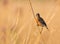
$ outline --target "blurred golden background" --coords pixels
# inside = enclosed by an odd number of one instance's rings
[[[43,31],[40,35],[40,33],[41,27],[38,27],[34,19],[31,8],[29,2],[29,0],[0,0],[0,44],[60,44],[60,33],[59,35],[60,31],[60,19],[59,21],[60,17],[60,0],[31,0],[31,1],[35,14],[38,13],[42,14],[41,15],[42,18],[43,16],[43,18],[46,22],[48,26],[49,30],[48,32],[47,30],[44,26]],[[6,3],[3,1],[8,1]]]

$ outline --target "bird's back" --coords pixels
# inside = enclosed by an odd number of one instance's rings
[[[39,22],[42,23],[42,26],[47,26],[45,22],[41,16],[39,19],[38,17]]]

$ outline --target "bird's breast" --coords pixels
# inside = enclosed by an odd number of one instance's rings
[[[38,26],[42,26],[41,22],[36,18],[35,21],[36,19],[37,25]]]
[[[42,26],[41,22],[38,21],[37,25],[38,24],[40,26]]]

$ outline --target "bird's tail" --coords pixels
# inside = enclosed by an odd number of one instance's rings
[[[49,31],[48,27],[46,25],[46,29]]]
[[[46,26],[45,25],[46,29],[48,29],[48,31],[49,31],[48,27]]]
[[[46,28],[48,29],[47,25]]]

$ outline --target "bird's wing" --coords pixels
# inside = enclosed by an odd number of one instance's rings
[[[43,25],[47,26],[44,20],[42,19],[44,18],[40,18],[39,20]]]

